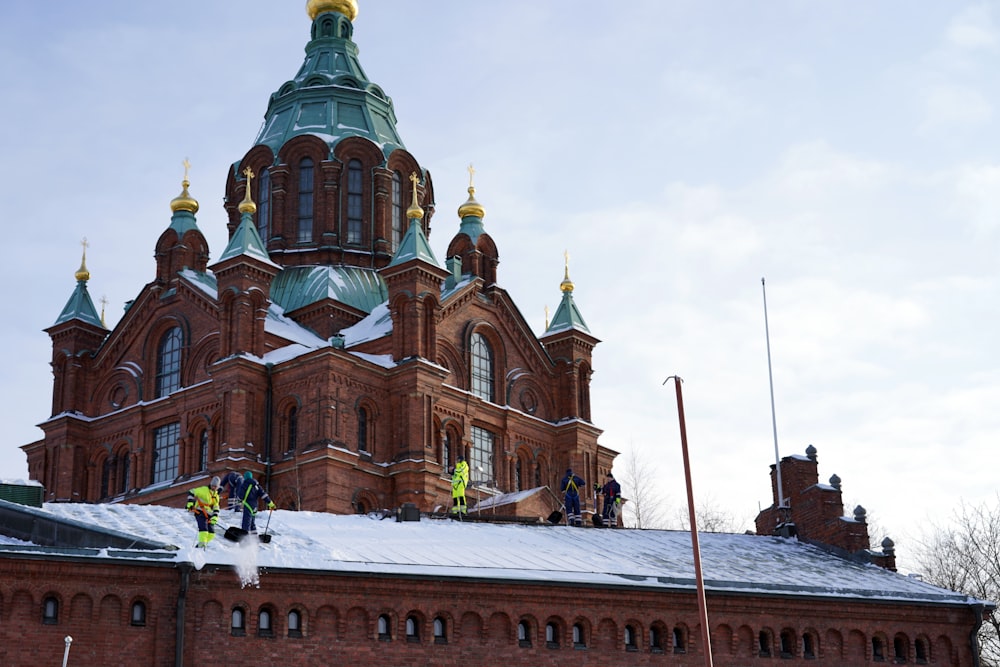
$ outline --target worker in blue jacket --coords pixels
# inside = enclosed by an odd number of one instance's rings
[[[247,532],[256,533],[255,517],[261,500],[265,502],[268,510],[274,510],[275,504],[254,477],[249,470],[244,473],[243,481],[238,491],[238,499],[241,503],[243,512],[242,521],[242,529]]]
[[[564,496],[564,502],[567,515],[567,520],[569,525],[578,526],[582,526],[582,518],[579,492],[585,485],[584,480],[578,476],[574,474],[572,468],[568,468],[565,475],[560,484],[560,489]]]

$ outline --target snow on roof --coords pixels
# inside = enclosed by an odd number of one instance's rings
[[[49,503],[40,508],[22,508],[66,521],[87,524],[97,529],[139,536],[144,541],[177,545],[177,550],[156,553],[157,559],[228,566],[239,573],[249,558],[266,576],[267,569],[307,570],[316,572],[446,577],[677,590],[695,590],[690,533],[681,531],[575,528],[569,526],[497,524],[428,519],[400,522],[367,515],[345,515],[277,510],[270,517],[269,532],[274,536],[270,544],[232,543],[221,537],[226,525],[236,524],[239,515],[223,510],[217,537],[206,550],[195,549],[196,527],[193,518],[182,509],[153,505]],[[704,533],[699,536],[707,591],[773,595],[833,597],[965,605],[978,603],[973,599],[873,565],[850,561],[794,539],[749,535]],[[269,515],[261,513],[257,526],[263,531]],[[17,548],[0,541],[0,551]]]

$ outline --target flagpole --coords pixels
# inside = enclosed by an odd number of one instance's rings
[[[765,280],[763,276],[761,280],[762,287],[766,343],[768,366],[772,423],[772,428],[774,444],[776,479],[778,498],[779,502],[777,507],[784,508],[786,503],[784,499],[777,431],[776,422],[774,391],[769,335],[766,296]]]
[[[678,411],[683,462],[686,485],[690,527],[699,611],[702,629],[703,650],[705,657],[705,667],[713,667],[713,660],[711,646],[710,628],[708,624],[708,618],[697,528],[692,479],[688,452],[685,421],[681,388],[682,379],[678,376],[669,376],[664,383],[674,378]]]

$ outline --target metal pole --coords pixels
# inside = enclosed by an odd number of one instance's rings
[[[68,655],[70,650],[70,646],[73,640],[71,636],[67,635],[65,638],[65,647],[63,660],[62,667],[67,667]]]
[[[686,430],[681,388],[682,379],[678,376],[667,377],[663,384],[673,378],[675,383],[684,471],[686,484],[689,517],[700,619],[702,628],[703,649],[706,667],[713,667],[713,661],[710,632],[704,586],[697,528],[692,479],[688,452]]]
[[[778,496],[778,508],[785,508],[785,500],[783,494],[783,489],[776,423],[775,408],[774,391],[769,334],[767,311],[765,280],[762,276],[761,282],[762,287],[765,327],[770,393],[775,459],[776,480]]]

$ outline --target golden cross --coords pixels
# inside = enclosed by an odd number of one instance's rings
[[[413,185],[415,190],[416,189],[419,179],[415,171],[410,174],[409,179]]]
[[[86,237],[83,237],[81,241],[81,245],[83,248],[83,252],[84,256],[86,254],[86,250],[89,246],[89,243]]]
[[[475,170],[472,164],[470,163],[469,167],[468,165],[468,170],[470,178],[470,187],[474,187],[473,178],[474,178]]]
[[[184,173],[184,180],[186,181],[188,180],[189,172],[191,164],[187,158],[185,158],[182,164],[183,164],[185,170]]]
[[[243,173],[246,177],[248,182],[247,187],[249,190],[250,182],[255,175],[251,168],[249,166],[244,169]]]

